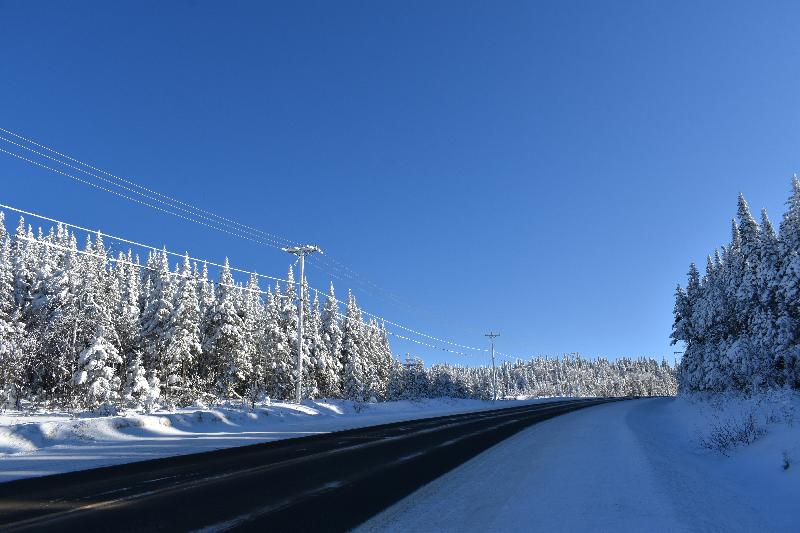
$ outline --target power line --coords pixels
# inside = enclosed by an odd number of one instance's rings
[[[37,245],[42,245],[62,250],[70,253],[74,253],[88,256],[119,264],[125,264],[140,269],[149,270],[155,272],[159,269],[124,259],[116,258],[110,255],[102,255],[75,248],[66,247],[49,241],[36,239],[25,236],[17,236],[16,238],[31,242]],[[240,284],[236,285],[225,284],[218,282],[211,282],[216,285],[251,292],[267,295],[280,298],[291,298],[288,296],[274,293],[248,287]],[[161,272],[170,276],[184,277],[184,274],[180,272],[174,272],[169,269],[161,271]]]
[[[160,248],[132,240],[66,222],[36,213],[0,203],[0,209],[4,209],[27,216],[33,217],[90,234],[98,234],[105,238],[152,251],[183,259],[187,257],[191,261],[220,268],[224,268],[223,264],[171,251],[164,247]],[[411,334],[443,344],[475,352],[486,352],[486,349],[478,348],[454,342],[421,332],[362,309],[363,314],[380,322],[394,326]],[[472,354],[412,338],[408,336],[389,331],[382,329],[394,337],[436,350],[463,356],[472,357]],[[230,271],[288,284],[292,281],[229,266]],[[309,285],[308,289],[313,291],[319,296],[332,299],[338,305],[346,306],[346,303]],[[336,309],[339,316],[345,316]],[[36,239],[36,243],[45,243]],[[78,250],[78,254],[87,252]],[[139,265],[139,269],[148,267]],[[302,279],[293,283],[302,283]],[[118,261],[117,259],[108,258],[112,261]],[[259,291],[264,295],[269,292]],[[59,246],[52,243],[48,243],[48,245]]]
[[[0,204],[0,208],[10,210],[26,216],[30,216],[58,224],[91,234],[100,234],[104,237],[131,245],[161,253],[162,252],[172,256],[183,258],[186,255],[167,250],[165,247],[159,248],[124,238],[104,233],[98,230],[94,230],[69,223],[48,217],[32,212],[23,210],[10,206],[4,204]],[[289,280],[256,273],[228,266],[231,271],[257,276],[261,278],[287,283],[291,283]],[[224,268],[224,265],[203,259],[196,258],[189,256],[190,260],[220,268]]]
[[[185,212],[213,223],[231,228],[231,223],[236,231],[246,231],[251,234],[260,234],[268,237],[273,246],[279,247],[293,242],[287,239],[241,223],[182,201],[140,185],[130,180],[117,176],[16,133],[0,127],[0,130],[19,139],[48,151],[70,161],[101,173],[116,181],[116,182],[65,162],[1,136],[1,139],[13,145],[98,179],[132,193],[166,205],[170,208]],[[354,280],[368,283],[377,289],[386,292],[375,284],[363,278],[356,272],[348,268],[332,258],[324,258],[323,262],[332,262],[339,266],[338,270],[345,269],[357,277],[344,274]],[[120,184],[124,183],[158,197],[153,197]],[[190,208],[188,210],[170,204],[177,204]],[[36,164],[30,160],[20,157],[20,159]],[[55,170],[45,166],[40,165],[49,170]],[[222,221],[214,220],[208,217],[213,217]]]
[[[363,314],[382,322],[389,324],[415,335],[419,336],[438,342],[450,345],[455,347],[478,352],[488,352],[488,349],[481,348],[460,344],[423,333],[397,323],[378,315],[374,314],[362,309]],[[319,295],[328,298],[332,298],[337,304],[346,305],[346,302],[345,302],[320,291],[316,289],[310,288]]]
[[[55,162],[101,180],[102,181],[113,186],[118,187],[129,192],[142,196],[150,200],[164,204],[173,209],[196,216],[213,224],[219,224],[225,227],[232,228],[229,224],[217,222],[210,218],[200,214],[197,214],[191,211],[178,206],[175,206],[156,197],[136,191],[135,189],[121,185],[113,181],[70,164],[64,162],[40,152],[10,140],[0,135],[0,140],[2,140]],[[279,247],[286,244],[279,241],[270,240],[266,244],[275,247]],[[234,231],[239,231],[238,228]]]
[[[280,248],[272,244],[267,243],[251,237],[235,233],[230,231],[184,215],[179,214],[164,208],[150,204],[141,200],[91,182],[33,160],[7,150],[0,148],[0,152],[2,152],[29,163],[62,175],[70,178],[74,180],[134,202],[194,223],[200,224],[207,227],[261,244],[276,248]]]
[[[142,186],[130,180],[115,175],[65,154],[4,128],[0,127],[0,131],[13,136],[28,143],[55,154],[63,158],[105,175],[113,179],[162,198],[172,203],[184,206],[203,214],[243,228],[252,231],[271,237],[279,242],[284,240],[284,244],[293,244],[292,242],[282,237],[246,225],[184,202],[177,199]],[[71,167],[86,173],[102,179],[101,177],[87,172],[62,162],[10,140],[0,137],[2,139],[15,145]]]
[[[115,263],[128,265],[138,269],[149,270],[155,272],[160,270],[140,263],[118,258],[108,255],[103,255],[76,248],[66,247],[49,241],[23,236],[15,237],[38,245],[42,245],[72,253],[91,257]],[[407,341],[433,349],[447,352],[462,356],[470,357],[474,355],[438,346],[405,336],[380,327],[370,322],[363,322],[366,326],[377,330],[399,339]],[[289,299],[289,296],[252,288],[240,284],[234,285],[212,282],[216,285],[279,298]],[[180,278],[184,277],[183,273],[167,269],[160,272],[168,275]],[[335,315],[341,318],[347,317],[340,312],[335,310]]]
[[[363,322],[366,326],[394,337],[433,349],[439,351],[443,351],[466,357],[472,357],[475,355],[473,354],[466,353],[435,345],[399,334],[386,329],[370,322]],[[335,314],[342,319],[347,319],[346,315],[336,310]]]
[[[201,225],[261,244],[264,244],[273,248],[281,248],[273,243],[264,242],[249,236],[243,235],[188,217],[148,203],[83,179],[66,172],[51,167],[1,148],[0,151],[27,162],[68,177],[77,181],[121,197],[137,203]],[[484,349],[456,343],[421,333],[412,329],[388,320],[384,318],[365,311],[364,313],[375,318],[385,321],[394,326],[419,336],[425,337],[438,342],[442,342],[450,345],[469,350],[482,351],[488,351]],[[156,249],[156,248],[138,243],[134,243],[117,237],[118,240],[146,248]],[[342,278],[331,272],[321,269],[334,278],[344,281]],[[285,280],[268,276],[261,276],[266,278],[281,281]],[[43,217],[28,212],[29,215],[47,219],[47,217]],[[93,231],[83,228],[75,228],[85,231]],[[5,206],[8,209],[17,210],[9,206]],[[220,266],[210,262],[207,263],[211,265]],[[314,267],[321,268],[317,265],[313,264]],[[3,131],[9,131],[2,128],[0,128]],[[6,139],[0,136],[0,139]],[[173,254],[180,256],[180,254]]]
[[[281,244],[294,244],[290,240],[235,221],[142,186],[130,180],[117,176],[16,133],[1,127],[0,130],[21,140],[57,155],[65,159],[101,173],[118,181],[116,182],[65,162],[1,136],[0,139],[13,145],[103,181],[109,184],[159,203],[201,219],[197,220],[151,204],[110,189],[19,155],[0,148],[0,151],[26,162],[65,176],[77,181],[134,202],[225,233],[275,248],[281,248]],[[329,268],[323,268],[312,262],[313,266],[340,280],[345,280],[330,270],[336,270],[357,284],[367,293],[380,297],[366,286],[369,285],[389,296],[394,303],[403,303],[397,296],[362,277],[357,273],[331,258],[323,258],[322,262]],[[270,242],[265,242],[251,236],[255,234],[266,235]],[[158,197],[157,198],[119,184],[124,183]],[[177,204],[188,207],[190,211],[172,204]],[[219,228],[219,224],[230,229]],[[222,221],[214,220],[210,216]],[[239,232],[245,232],[244,236]]]

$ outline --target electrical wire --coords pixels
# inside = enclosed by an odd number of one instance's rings
[[[407,327],[375,314],[362,310],[363,314],[382,322],[386,323],[415,335],[429,339],[438,342],[450,345],[455,347],[473,351],[484,352],[489,352],[489,349],[460,344],[423,333]],[[346,303],[316,289],[311,288],[321,296],[331,298],[339,304],[346,305]]]
[[[121,264],[126,264],[139,269],[149,270],[155,272],[159,272],[158,269],[123,259],[118,258],[108,255],[102,255],[75,248],[66,247],[49,241],[32,238],[25,236],[17,236],[16,238],[31,242],[37,245],[42,245],[62,250],[68,252],[92,257],[106,261]],[[218,282],[210,282],[217,286],[221,286],[251,292],[282,298],[291,298],[288,296],[274,293],[248,287],[240,284],[236,285],[225,284]],[[183,278],[185,274],[167,269],[160,272],[169,275]]]
[[[117,181],[131,186],[164,199],[171,203],[183,206],[202,214],[215,218],[242,228],[268,236],[279,242],[283,241],[286,244],[292,245],[297,244],[282,237],[246,225],[184,202],[177,199],[142,186],[130,180],[120,177],[84,162],[39,143],[31,139],[1,127],[0,131],[33,145],[55,154],[62,158],[101,173]],[[17,146],[36,153],[70,167],[85,172],[87,172],[67,164],[10,140],[0,137],[2,139]],[[91,175],[103,179],[96,175],[89,173]]]
[[[287,239],[241,223],[163,194],[103,170],[4,128],[0,127],[0,131],[57,155],[69,161],[101,173],[109,178],[107,178],[70,164],[1,136],[1,140],[55,162],[101,180],[106,183],[165,205],[169,208],[178,210],[206,221],[204,223],[149,204],[66,173],[6,150],[0,150],[19,159],[71,178],[85,184],[152,208],[222,231],[228,234],[280,249],[288,244],[292,245],[297,244]],[[340,280],[345,280],[329,270],[337,270],[348,278],[364,287],[365,283],[388,295],[397,303],[403,303],[394,294],[374,284],[332,258],[326,256],[319,260],[329,268],[323,268],[316,265],[319,269]],[[254,234],[260,234],[266,236],[270,242],[264,242],[251,236]],[[214,226],[221,225],[228,228],[227,230]],[[364,291],[376,295],[368,289]],[[148,195],[134,189],[145,191]],[[130,185],[129,187],[119,183]],[[243,231],[245,235],[238,233]]]
[[[96,234],[109,239],[146,249],[151,251],[181,258],[187,258],[191,261],[220,268],[225,268],[222,264],[170,251],[164,247],[159,248],[132,240],[108,234],[14,207],[0,203],[0,209],[6,209],[27,216],[33,217],[90,234]],[[488,349],[470,346],[454,342],[421,332],[362,309],[362,314],[384,324],[389,324],[410,334],[453,347],[480,353],[484,356]],[[369,322],[364,323],[370,326],[385,331],[393,337],[433,349],[468,357],[477,355],[427,342],[381,328]],[[231,271],[274,281],[299,284],[302,280],[292,281],[228,266]],[[306,284],[307,289],[316,293],[318,297],[330,299],[337,304],[336,314],[341,317],[346,317],[338,309],[338,305],[347,306],[345,302]],[[63,247],[52,242],[33,239],[22,236],[17,236],[38,243],[84,254],[90,252]],[[108,261],[123,262],[142,268],[149,267],[107,256]],[[495,354],[513,360],[512,356],[495,351]],[[275,294],[268,291],[259,290],[261,294]],[[255,290],[238,285],[234,288],[242,288],[246,290]],[[89,254],[99,258],[103,257],[96,254]],[[180,275],[175,273],[170,271],[170,275]]]
[[[48,217],[32,212],[23,210],[0,203],[0,209],[6,209],[26,216],[30,216],[68,227],[91,234],[99,234],[106,238],[131,245],[161,253],[162,252],[172,256],[183,258],[185,254],[169,251],[165,247],[159,248],[124,238],[104,233],[98,230],[94,230],[69,223]],[[261,274],[228,266],[231,271],[255,276],[269,280],[287,283],[292,283],[291,281],[284,279]],[[208,260],[196,258],[189,256],[190,260],[220,268],[224,268],[224,265]]]

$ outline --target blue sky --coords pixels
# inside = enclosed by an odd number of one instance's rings
[[[485,345],[484,332],[500,329],[499,349],[512,354],[672,355],[668,340],[675,283],[683,281],[687,267],[727,240],[739,190],[744,192],[754,210],[766,206],[777,224],[799,159],[800,73],[797,33],[800,10],[793,2],[217,2],[0,2],[4,36],[0,40],[0,125],[160,192],[293,240],[319,243],[330,256],[403,299],[404,305],[369,292],[355,292],[366,309],[430,334],[469,344]],[[215,261],[229,255],[234,266],[282,276],[290,263],[281,252],[152,211],[0,154],[0,202]],[[427,361],[484,362],[426,349],[416,349]],[[312,285],[326,286],[330,276],[309,270]],[[413,348],[396,342],[398,353]]]

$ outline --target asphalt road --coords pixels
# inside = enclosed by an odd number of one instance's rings
[[[0,531],[186,531],[195,530],[220,531],[229,529],[263,531],[340,531],[349,530],[416,489],[529,425],[567,412],[612,400],[593,399],[565,401],[424,419],[254,445],[9,482],[0,484]]]

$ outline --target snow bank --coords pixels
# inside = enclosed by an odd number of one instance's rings
[[[8,411],[0,414],[0,481],[52,474],[167,456],[199,452],[404,420],[527,404],[549,400],[505,401],[495,403],[476,400],[452,399],[386,402],[371,404],[356,404],[350,401],[334,400],[307,401],[301,405],[277,402],[252,409],[231,405],[214,408],[198,407],[143,414],[133,412],[110,416],[93,413],[73,414],[54,412],[27,413]]]
[[[360,531],[688,531],[797,531],[796,503],[800,500],[800,461],[784,470],[782,452],[800,443],[800,427],[774,421],[768,423],[768,431],[749,446],[730,449],[728,457],[701,446],[699,428],[720,417],[712,406],[685,399],[659,398],[605,404],[570,413],[532,426],[413,493],[361,527]],[[757,413],[768,413],[773,408],[763,402]],[[737,409],[730,407],[728,412],[747,412],[747,405]],[[793,406],[798,404],[796,395],[788,400]]]

